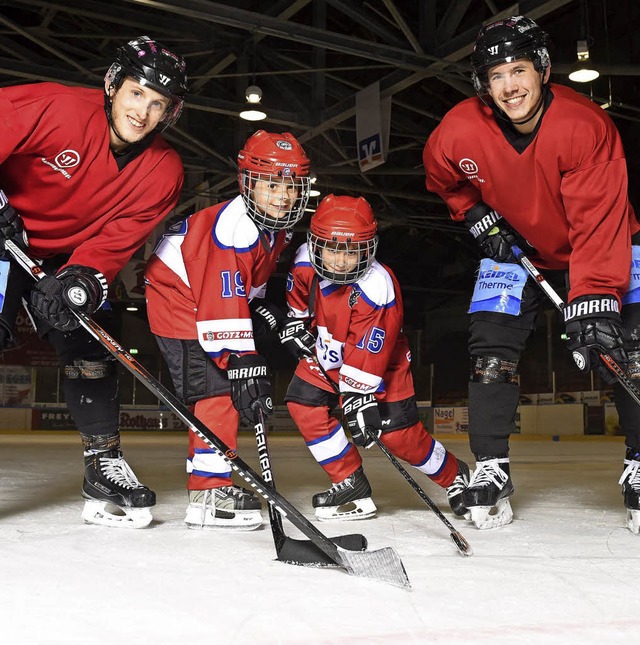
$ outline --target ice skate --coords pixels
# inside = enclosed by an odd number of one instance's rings
[[[627,510],[627,526],[631,532],[637,535],[640,534],[640,453],[628,448],[624,462],[625,468],[619,482],[622,487],[622,492],[625,506]]]
[[[470,514],[469,510],[465,505],[462,499],[462,494],[469,484],[470,474],[469,468],[467,464],[461,460],[458,460],[458,472],[453,482],[446,489],[448,500],[451,508],[454,514],[459,517],[463,517],[470,520]]]
[[[376,513],[377,509],[371,498],[371,487],[361,466],[351,475],[339,483],[334,484],[327,490],[313,496],[312,504],[315,509],[316,517],[320,520],[358,520],[370,518]]]
[[[513,518],[513,514],[509,499],[515,490],[510,476],[509,457],[502,457],[495,457],[479,458],[468,486],[462,493],[462,503],[468,508],[472,521],[478,529],[486,529],[502,527],[510,523]]]
[[[150,509],[156,502],[155,493],[140,483],[118,449],[85,455],[85,470],[82,494],[86,501],[82,513],[83,520],[88,523],[121,528],[143,528],[149,525],[152,520]]]
[[[241,530],[255,530],[262,525],[261,503],[258,497],[252,492],[236,486],[226,486],[213,489],[189,491],[189,505],[186,513],[185,522],[189,528],[194,529],[225,528]]]

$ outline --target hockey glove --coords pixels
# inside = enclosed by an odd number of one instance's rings
[[[93,268],[79,265],[69,265],[55,276],[47,276],[39,281],[31,292],[31,304],[34,314],[56,329],[67,332],[72,331],[80,326],[79,321],[71,311],[79,311],[89,315],[97,310],[106,299],[108,286],[104,275]]]
[[[619,312],[618,302],[612,295],[591,295],[578,297],[565,307],[564,314],[568,341],[567,345],[578,368],[585,373],[595,368],[607,384],[616,383],[616,378],[599,357],[600,353],[609,354],[624,370],[628,362],[628,357],[624,344],[625,333]]]
[[[273,413],[272,387],[268,375],[267,364],[261,356],[255,354],[243,355],[232,354],[228,359],[227,374],[230,382],[232,403],[242,418],[248,425],[254,425],[253,407],[258,405],[262,408],[264,415],[268,416]]]
[[[27,236],[22,219],[18,213],[11,207],[4,192],[0,189],[0,258],[7,258],[11,256],[5,252],[4,240],[9,240],[13,242],[23,250],[27,249],[28,243]]]
[[[278,335],[283,346],[298,360],[314,355],[316,342],[315,337],[308,331],[304,320],[298,319],[293,319],[286,323],[280,330]]]
[[[498,262],[517,262],[511,250],[514,244],[519,244],[514,230],[496,211],[491,209],[481,201],[465,213],[465,224],[480,247],[481,251],[485,257],[490,258]]]
[[[367,394],[365,395],[352,393],[342,395],[342,413],[353,440],[353,444],[369,448],[375,443],[368,433],[371,432],[378,438],[381,434],[382,422],[379,411],[377,402],[373,394]]]
[[[254,338],[259,338],[279,328],[285,320],[285,316],[279,307],[268,301],[263,299],[255,299],[250,302],[249,306],[250,307]]]

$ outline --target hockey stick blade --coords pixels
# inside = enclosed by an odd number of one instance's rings
[[[512,245],[512,251],[516,259],[536,282],[560,312],[563,313],[565,304],[557,293],[517,245]],[[640,392],[632,381],[616,361],[608,354],[600,352],[599,357],[607,369],[611,371],[618,381],[636,403],[640,406]]]
[[[156,379],[132,356],[103,329],[87,315],[81,312],[73,311],[81,326],[118,360],[123,366],[171,410],[181,421],[204,441],[241,477],[269,504],[285,517],[334,562],[348,573],[386,581],[405,580],[404,586],[409,586],[409,582],[399,557],[395,551],[389,547],[394,557],[380,559],[378,552],[352,551],[342,549],[329,539],[312,524],[285,498],[281,495],[221,440],[204,424],[172,393]],[[4,245],[19,265],[36,280],[42,280],[46,275],[36,263],[11,241],[7,240]],[[350,565],[344,554],[359,555],[359,566]]]
[[[378,436],[373,432],[369,431],[369,436],[391,462],[407,482],[425,503],[445,525],[450,532],[450,535],[460,554],[465,556],[469,556],[473,555],[473,549],[459,531],[457,531],[436,505],[400,463]]]
[[[378,580],[404,588],[410,588],[410,583],[403,565],[395,549],[387,547],[374,551],[361,552],[344,550],[338,546],[338,551],[344,567],[352,574]]]
[[[281,515],[276,511],[272,505],[268,505],[269,520],[276,551],[276,559],[289,564],[320,567],[327,566],[340,566],[310,540],[299,540],[288,537],[284,531]],[[260,404],[256,403],[252,409],[254,424],[254,429],[262,478],[267,482],[271,482],[275,489],[275,481],[268,443],[264,412]],[[352,534],[330,538],[333,543],[343,548],[359,551],[365,550],[367,545],[366,538],[362,535]]]

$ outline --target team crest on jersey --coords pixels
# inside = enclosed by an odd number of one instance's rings
[[[359,297],[361,294],[361,290],[356,287],[353,287],[351,292],[349,296],[348,305],[351,309],[352,308],[357,304]]]
[[[466,158],[459,159],[458,165],[465,174],[468,180],[476,180],[480,183],[484,183],[486,181],[478,176],[479,170],[477,163],[473,159],[464,157]]]
[[[56,155],[52,161],[44,157],[40,158],[43,163],[62,175],[67,179],[71,179],[72,175],[67,171],[70,169],[78,166],[81,160],[79,153],[72,149],[65,149]]]

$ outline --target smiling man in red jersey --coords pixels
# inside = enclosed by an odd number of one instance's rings
[[[15,320],[23,299],[28,303],[39,333],[54,346],[64,372],[65,402],[81,434],[84,449],[85,471],[82,493],[86,500],[82,516],[86,522],[121,527],[143,527],[149,525],[156,494],[138,481],[120,451],[118,382],[114,359],[80,327],[72,308],[91,314],[98,311],[106,300],[108,285],[177,202],[184,178],[180,156],[157,134],[177,121],[182,109],[187,80],[184,60],[156,41],[144,35],[118,48],[116,59],[107,72],[103,90],[64,86],[48,82],[0,88],[0,247],[5,259],[0,262],[0,351],[12,346]],[[40,260],[49,276],[35,284],[4,250],[5,239],[19,244],[33,259]]]
[[[608,353],[635,378],[640,378],[640,284],[630,271],[632,260],[640,262],[640,228],[627,195],[627,166],[619,133],[608,115],[594,103],[564,86],[550,83],[549,37],[534,21],[524,16],[516,16],[486,25],[479,32],[472,58],[472,79],[478,96],[464,101],[452,108],[428,139],[423,154],[427,188],[443,197],[454,220],[464,221],[483,255],[470,310],[469,436],[477,467],[462,498],[478,528],[500,527],[512,521],[512,512],[509,500],[514,491],[509,462],[509,436],[515,429],[515,414],[519,399],[518,363],[527,339],[535,327],[536,313],[545,296],[515,261],[510,247],[516,242],[552,280],[555,274],[568,285],[568,305],[564,312],[569,349],[578,367],[586,373],[595,368],[607,383],[615,379],[599,364],[599,352]],[[616,383],[615,399],[628,446],[621,481],[630,530],[640,533],[640,409]]]

